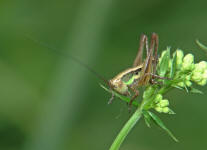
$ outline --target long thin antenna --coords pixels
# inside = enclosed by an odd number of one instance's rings
[[[65,59],[69,59],[68,58],[72,60],[80,65],[84,67],[90,72],[95,75],[95,76],[101,80],[103,80],[106,84],[110,86],[109,82],[101,75],[91,67],[77,58],[73,56],[58,50],[57,48],[53,47],[52,47],[49,45],[43,42],[37,40],[29,36],[26,36],[27,39],[29,39],[34,42],[46,48],[51,51],[51,50],[58,55],[60,55],[64,57]]]

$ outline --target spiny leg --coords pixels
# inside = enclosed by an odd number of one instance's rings
[[[134,94],[132,98],[130,100],[128,106],[129,106],[128,110],[129,108],[129,111],[131,111],[131,107],[134,100],[138,97],[139,93],[139,92],[136,88],[129,86],[127,87],[134,92]]]
[[[151,73],[155,74],[156,72],[157,58],[158,42],[158,37],[156,33],[152,33],[150,45],[149,52],[144,62],[142,70],[142,76],[139,83],[141,85],[146,85],[151,79],[150,73],[151,75]],[[154,52],[154,57],[153,55]]]
[[[158,35],[156,33],[152,33],[151,42],[150,47],[151,48],[149,49],[154,48],[154,53],[153,68],[153,74],[156,74],[156,69],[158,61],[158,57],[157,53],[158,49],[159,39]]]
[[[135,67],[141,64],[142,64],[142,58],[144,46],[146,46],[147,56],[149,52],[148,44],[148,40],[147,36],[143,34],[144,35],[141,35],[139,48],[138,51],[138,52],[133,64],[133,67]]]
[[[108,102],[108,104],[111,104],[115,96],[115,95],[112,90],[112,95]]]
[[[152,78],[150,80],[151,85],[152,84],[156,84],[163,85],[163,82],[159,81],[155,81],[156,77],[158,79],[162,79],[171,80],[173,79],[166,77],[162,77],[151,73]]]
[[[170,78],[166,77],[162,77],[158,75],[151,73],[151,75],[153,78],[162,79],[173,80]]]
[[[155,81],[154,79],[150,79],[149,83],[150,81],[150,84],[154,85],[155,84],[163,85],[163,83],[159,81]]]
[[[166,77],[162,77],[158,75],[151,73],[147,73],[143,76],[148,76],[149,75],[153,78],[162,79],[173,80],[170,78]]]
[[[150,78],[149,74],[147,75],[145,74],[153,72],[152,71],[152,64],[153,56],[154,44],[154,40],[151,40],[151,42],[149,52],[145,59],[143,64],[142,67],[141,75],[140,80],[139,79],[138,85],[145,85],[149,82]]]
[[[156,79],[162,79],[171,80],[171,78],[166,77],[162,77],[158,75],[151,73],[145,73],[144,78],[146,76],[150,76],[150,78],[149,82],[152,84],[161,84],[162,86],[162,82],[158,82],[154,80]]]

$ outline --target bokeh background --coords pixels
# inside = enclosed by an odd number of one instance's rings
[[[199,39],[202,43],[207,44],[207,1],[199,0],[175,0],[171,1],[161,0],[140,0],[134,1],[116,0],[2,0],[0,4],[0,150],[107,150],[119,131],[130,116],[126,104],[117,99],[110,105],[106,104],[111,95],[98,86],[102,82],[86,69],[75,62],[66,58],[66,54],[72,55],[86,63],[108,79],[127,67],[131,66],[137,50],[141,33],[146,33],[149,37],[152,32],[157,32],[160,38],[159,52],[170,45],[173,51],[178,48],[183,49],[185,53],[194,53],[196,62],[206,60],[207,56],[195,43],[195,39]],[[206,107],[207,87],[199,87],[205,94],[201,95],[195,94],[187,94],[182,91],[174,90],[167,94],[166,98],[170,99],[171,107],[177,114],[172,116],[161,114],[160,116],[181,142],[176,143],[164,132],[155,126],[150,129],[146,127],[143,120],[139,122],[128,136],[122,146],[120,150],[174,150],[193,149],[204,150],[207,146],[207,126]],[[47,47],[57,48],[56,51],[46,48]]]

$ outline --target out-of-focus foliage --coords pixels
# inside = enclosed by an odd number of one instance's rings
[[[38,150],[42,149],[47,150],[90,149],[108,149],[113,140],[120,129],[130,116],[126,104],[116,99],[111,105],[106,105],[110,95],[100,88],[97,78],[78,64],[65,58],[59,51],[73,55],[92,67],[108,79],[112,77],[124,69],[131,66],[138,47],[140,34],[145,33],[149,35],[153,32],[158,33],[160,38],[159,51],[171,45],[173,49],[180,48],[186,50],[185,53],[194,53],[197,62],[207,59],[205,54],[195,43],[195,39],[200,39],[205,45],[207,34],[206,28],[207,24],[207,2],[202,0],[174,1],[159,0],[137,1],[113,1],[107,0],[103,1],[89,0],[85,1],[65,0],[60,1],[56,0],[1,0],[0,5],[0,108],[0,149],[9,150]],[[122,149],[143,149],[154,150],[171,149],[184,150],[205,149],[207,145],[207,121],[205,113],[207,103],[206,98],[207,91],[206,87],[202,87],[203,95],[191,95],[175,90],[166,95],[167,99],[174,99],[170,103],[177,116],[167,117],[163,113],[161,117],[171,130],[172,129],[181,142],[175,143],[167,138],[165,133],[153,128],[149,131],[143,122],[136,126],[123,145]],[[50,47],[55,47],[59,50],[54,51],[42,46],[41,41]],[[35,42],[30,39],[35,39],[40,42]]]

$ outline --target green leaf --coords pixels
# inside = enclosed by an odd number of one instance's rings
[[[150,128],[151,126],[152,118],[151,117],[147,111],[143,111],[143,114],[146,125]]]
[[[172,115],[176,114],[173,110],[169,108],[169,110],[168,114]]]
[[[159,68],[159,75],[162,77],[164,77],[167,71],[169,66],[170,54],[170,47],[167,47],[167,49],[165,53],[161,59],[160,65]]]
[[[171,131],[167,128],[158,116],[153,113],[149,111],[148,110],[149,115],[150,115],[157,125],[167,132],[169,136],[171,136],[174,141],[178,142],[177,138],[173,135]]]
[[[176,62],[177,58],[177,54],[176,51],[173,55],[173,57],[171,66],[170,70],[171,68],[170,73],[170,78],[173,78],[175,74],[176,70]]]
[[[188,93],[189,93],[189,90],[187,86],[184,86],[185,91]]]
[[[203,92],[195,88],[191,88],[190,91],[191,93],[202,94],[203,94]]]
[[[115,96],[128,103],[130,102],[130,98],[122,95],[114,91],[107,88],[101,84],[100,85],[101,87],[108,92],[111,93],[113,92]],[[139,105],[137,101],[133,101],[132,105],[136,106],[137,108]]]
[[[172,87],[182,90],[184,90],[184,88],[179,86],[173,85],[172,86]]]

